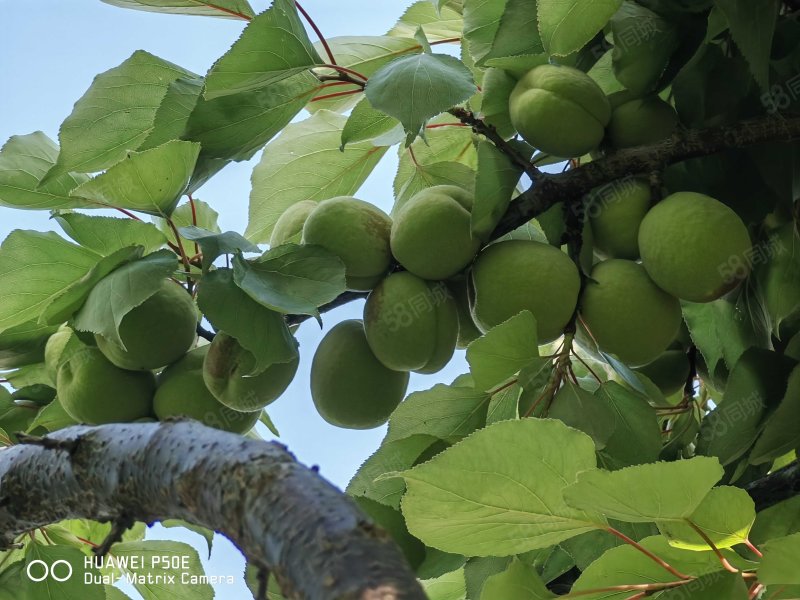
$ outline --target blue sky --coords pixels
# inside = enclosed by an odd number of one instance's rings
[[[134,51],[141,48],[200,74],[233,43],[243,28],[242,21],[167,15],[119,9],[95,0],[0,0],[0,142],[13,135],[41,130],[57,140],[58,127],[97,74],[121,63]],[[312,320],[300,327],[301,363],[294,383],[268,411],[282,434],[281,439],[305,464],[319,465],[321,474],[342,488],[359,466],[378,446],[385,430],[349,431],[328,426],[314,411],[308,388],[309,369],[313,352],[325,331],[342,318],[360,318],[362,303],[354,303],[325,315],[323,332]],[[380,35],[389,29],[407,6],[406,1],[304,0],[303,4],[327,37],[346,35]],[[250,172],[261,154],[249,162],[231,165],[197,192],[196,197],[209,203],[219,212],[222,229],[243,232],[246,227]],[[392,203],[391,184],[396,166],[395,153],[390,151],[357,195],[388,211]],[[51,229],[47,213],[12,210],[0,207],[0,240],[14,229]],[[212,559],[207,565],[208,574],[240,574],[244,563],[236,549],[218,537]],[[410,389],[425,389],[439,382],[448,382],[468,368],[460,351],[447,368],[432,376],[412,376]],[[204,543],[195,536],[155,528],[150,537],[183,539],[195,545],[203,556]],[[248,598],[244,586],[217,586],[217,598],[222,600]],[[250,0],[258,13],[270,4],[265,0]]]

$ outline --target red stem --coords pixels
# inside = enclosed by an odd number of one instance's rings
[[[192,222],[193,226],[197,227],[197,215],[195,203],[193,198],[191,194],[187,194],[191,210],[192,218]],[[197,242],[194,243],[195,254],[199,253],[199,246]]]
[[[518,379],[516,378],[508,382],[493,390],[487,392],[490,396],[494,396],[496,394],[509,388],[518,383]]]
[[[466,127],[467,125],[463,123],[457,122],[453,123],[442,123],[438,124],[426,125],[426,129],[433,129],[443,127],[447,127],[451,126],[458,127]]]
[[[331,64],[321,65],[325,68],[329,68],[338,72],[343,73],[349,74],[357,77],[361,79],[365,82],[368,80],[368,77],[354,70],[339,65],[335,64]]]
[[[744,543],[750,550],[760,558],[764,557],[763,556],[762,552],[748,539],[746,539]]]
[[[336,60],[327,41],[321,31],[305,9],[301,5],[299,2],[294,2],[298,10],[303,16],[315,32],[324,48],[329,59],[332,64],[336,66]]]
[[[735,573],[739,573],[739,570],[732,566],[727,560],[719,549],[702,529],[692,521],[689,519],[684,519],[694,531],[698,533],[703,540],[708,545],[718,558],[723,567],[730,572]]]
[[[419,169],[420,165],[417,160],[412,147],[410,145],[408,148],[409,154],[413,164]]]
[[[361,88],[356,90],[349,90],[347,91],[334,93],[316,97],[310,101],[313,102],[339,97],[351,95],[361,93]]]
[[[626,543],[637,549],[670,573],[683,580],[688,580],[693,578],[682,573],[670,565],[665,561],[651,552],[629,537],[612,527],[609,527],[605,530],[617,537]]]
[[[201,2],[210,8],[235,16],[244,20],[250,21],[253,18],[248,15],[229,9],[219,6],[209,2]]]

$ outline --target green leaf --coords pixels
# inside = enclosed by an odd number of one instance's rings
[[[109,0],[100,0],[106,3],[124,8],[165,13],[242,19],[255,16],[253,11],[247,0]]]
[[[125,264],[97,283],[89,294],[81,309],[75,316],[73,325],[76,330],[92,332],[103,336],[125,348],[118,332],[119,325],[126,314],[152,296],[162,284],[163,280],[171,275],[178,267],[177,257],[171,251],[161,250],[136,261]]]
[[[196,226],[200,228],[217,234],[221,232],[218,222],[219,214],[207,203],[197,199],[193,199],[194,209],[192,207],[192,203],[186,202],[180,205],[175,209],[170,218],[174,226],[179,230],[184,227],[191,227]],[[160,217],[154,217],[153,220],[155,225],[167,239],[174,240],[175,235],[167,221]],[[186,244],[191,242],[181,236]]]
[[[426,37],[431,41],[455,38],[460,38],[463,26],[461,15],[454,10],[446,6],[441,6],[439,10],[428,0],[418,0],[407,9],[387,35],[396,37],[413,38],[418,28],[422,28]]]
[[[290,121],[298,114],[320,83],[311,73],[300,73],[255,91],[215,98],[210,100],[200,97],[188,120],[183,139],[200,142],[202,147],[197,169],[207,169],[209,173],[201,173],[195,189],[206,178],[222,167],[214,159],[239,161],[248,160],[274,136],[285,128]]]
[[[229,269],[216,269],[205,274],[199,284],[197,302],[204,315],[217,330],[221,330],[236,338],[240,345],[253,354],[255,360],[254,371],[261,372],[271,364],[288,362],[297,356],[297,343],[288,328],[282,315],[266,308],[252,299],[234,283],[233,272]]]
[[[581,593],[580,598],[591,600],[623,600],[630,597],[633,592],[624,589],[617,591],[610,590],[593,593],[586,593],[591,590],[630,585],[664,583],[675,582],[677,578],[639,550],[629,545],[621,545],[608,551],[584,570],[572,588],[571,593]],[[684,574],[697,576],[706,575],[713,578],[729,573],[723,570],[714,552],[694,552],[670,547],[663,536],[654,536],[645,539],[640,542],[643,547]],[[694,594],[699,588],[696,582],[689,581],[685,587],[678,588],[683,595],[675,597],[695,598]],[[715,596],[714,598],[722,598],[726,596]]]
[[[211,68],[206,77],[205,97],[209,99],[259,89],[324,62],[310,42],[293,2],[289,0],[274,0],[271,7],[251,20],[239,39],[232,46]]]
[[[788,357],[758,348],[751,348],[744,353],[733,368],[728,379],[723,401],[703,419],[697,444],[697,453],[717,457],[723,465],[728,465],[748,451],[761,430],[761,424],[765,412],[777,407],[786,390],[787,379],[795,363]]]
[[[491,49],[480,64],[489,59],[515,55],[534,54],[544,53],[544,47],[540,37],[537,12],[537,0],[507,0]]]
[[[106,595],[105,600],[131,600],[130,597],[116,587],[105,585],[105,591]]]
[[[480,64],[482,60],[491,50],[506,4],[505,0],[464,0],[463,21],[463,36],[470,54],[476,63]]]
[[[273,228],[279,217],[290,206],[302,200],[322,200],[338,196],[352,196],[361,186],[385,152],[386,147],[377,147],[368,141],[348,144],[344,151],[340,150],[342,134],[347,118],[328,111],[319,111],[306,120],[287,126],[276,139],[267,146],[259,164],[253,171],[252,180],[253,186],[250,197],[249,220],[245,236],[255,243],[268,243]]]
[[[163,99],[155,114],[152,130],[146,139],[137,149],[141,151],[159,146],[171,140],[182,138],[190,117],[198,102],[204,88],[204,79],[200,77],[184,77],[171,82]]]
[[[401,474],[406,481],[407,491],[402,501],[402,509],[410,532],[428,545],[441,550],[477,556],[504,556],[546,547],[597,527],[593,522],[603,522],[601,515],[590,515],[565,505],[562,490],[576,480],[578,472],[595,470],[594,444],[589,437],[555,420],[526,419],[496,423],[475,433],[431,460]],[[501,452],[498,448],[513,448],[513,452]]]
[[[753,500],[744,489],[727,486],[720,486],[712,489],[688,519],[702,530],[718,548],[727,548],[747,541],[750,529],[755,519],[755,509]],[[665,521],[657,523],[661,533],[668,538],[672,546],[693,550],[705,551],[709,549],[707,542],[686,522]]]
[[[208,550],[208,558],[210,558],[213,544],[214,532],[206,528],[198,526],[182,520],[174,519],[169,519],[160,522],[161,526],[168,528],[182,527],[199,535],[205,540]]]
[[[514,77],[519,78],[532,69],[537,66],[548,63],[548,55],[544,53],[540,54],[531,54],[498,58],[494,58],[486,60],[486,66],[504,70]],[[559,159],[552,162],[558,162],[563,159]]]
[[[575,564],[581,571],[585,571],[587,567],[609,550],[625,544],[621,539],[603,530],[594,530],[561,542],[560,546],[574,559]],[[659,530],[651,523],[628,523],[609,519],[608,525],[635,541],[639,541],[647,537],[657,535]]]
[[[508,379],[538,356],[537,333],[536,318],[528,311],[523,311],[497,326],[469,344],[466,355],[476,388],[483,390],[489,390]]]
[[[497,68],[490,68],[485,71],[482,86],[482,96],[481,111],[484,121],[495,128],[500,136],[506,139],[511,138],[515,133],[515,129],[510,120],[509,109],[509,95],[518,81],[504,70]]]
[[[346,488],[347,494],[357,497],[361,496],[399,510],[401,497],[405,490],[405,482],[400,478],[380,478],[383,474],[404,470],[411,468],[424,451],[437,441],[435,437],[428,435],[413,435],[395,441],[385,442],[363,463]]]
[[[371,76],[365,88],[365,94],[373,107],[399,120],[403,125],[407,133],[407,145],[411,143],[420,133],[427,120],[466,100],[477,91],[470,71],[460,60],[448,55],[428,53],[396,59]]]
[[[539,31],[545,49],[551,54],[565,56],[581,48],[601,30],[622,4],[622,0],[538,0]]]
[[[119,208],[129,209],[154,215],[168,217],[176,207],[189,182],[200,151],[200,144],[174,140],[162,145],[142,152],[131,152],[126,159],[114,165],[104,173],[78,186],[72,193],[90,199],[101,205]]]
[[[541,401],[545,394],[544,393],[550,383],[555,368],[552,359],[542,357],[533,360],[519,372],[519,385],[523,388],[519,399],[518,412],[521,417],[536,416],[541,416],[545,407]]]
[[[103,256],[107,256],[123,248],[138,245],[143,247],[145,253],[153,252],[167,244],[167,238],[152,224],[127,218],[117,218],[98,216],[93,216],[72,212],[57,213],[54,217],[67,235],[80,245],[91,250]]]
[[[346,289],[343,263],[338,257],[319,246],[301,246],[294,244],[285,244],[269,250],[256,260],[246,261],[239,256],[233,260],[234,282],[255,301],[270,309],[287,314],[307,314],[319,317],[318,307],[333,300]]]
[[[501,421],[519,418],[519,401],[522,387],[516,383],[492,395],[487,409],[486,422],[487,425]]]
[[[426,595],[429,600],[465,600],[466,590],[463,570],[460,569],[443,575],[433,579],[429,579],[421,581]]]
[[[750,539],[752,543],[759,545],[771,539],[781,537],[800,532],[800,496],[794,496],[758,512],[750,534]]]
[[[94,567],[87,568],[84,563],[85,555],[79,550],[73,547],[58,545],[44,545],[34,541],[28,544],[26,551],[26,574],[25,578],[26,600],[106,600],[105,591],[102,585],[84,582],[84,574],[100,575]],[[27,577],[28,569],[36,580],[45,575],[45,565],[50,572],[42,581],[36,582]],[[58,582],[53,575],[67,580]]]
[[[666,19],[636,2],[625,1],[611,20],[611,28],[615,47],[611,53],[614,74],[617,80],[635,95],[639,96],[655,90],[673,54],[677,49],[681,40],[681,34],[675,22]]]
[[[97,76],[88,90],[75,105],[71,115],[62,123],[59,134],[61,151],[56,164],[45,178],[48,183],[65,172],[70,171],[89,173],[105,169],[125,158],[129,152],[136,150],[148,137],[153,128],[155,116],[171,82],[193,74],[175,65],[143,51],[139,50],[120,65]]]
[[[44,186],[39,185],[47,173],[56,163],[59,152],[58,146],[42,132],[38,131],[24,136],[12,136],[0,150],[0,206],[25,209],[57,209],[82,207],[92,204],[83,199],[70,196],[70,191],[88,179],[85,175],[66,173],[52,179]]]
[[[751,464],[761,464],[779,457],[795,448],[800,447],[800,433],[797,428],[797,424],[800,420],[800,366],[794,368],[789,377],[786,388],[786,392],[779,406],[766,422],[763,432],[756,442],[750,455],[749,460]]]
[[[609,408],[614,420],[611,433],[605,440],[605,447],[600,451],[599,459],[605,468],[610,470],[642,463],[654,462],[658,459],[662,446],[662,436],[656,413],[643,396],[626,388],[615,382],[611,381],[602,384],[594,393],[596,400],[605,403]]]
[[[224,254],[234,254],[239,251],[247,253],[260,253],[261,249],[236,232],[230,231],[223,233],[218,233],[194,226],[189,226],[178,229],[181,237],[198,243],[202,251],[203,257],[203,270],[207,271],[216,258]]]
[[[70,319],[82,306],[95,286],[104,278],[120,266],[141,258],[143,254],[142,248],[137,246],[120,249],[108,256],[104,257],[83,277],[49,299],[38,319],[40,323],[50,325],[58,325]]]
[[[723,470],[716,458],[696,457],[675,462],[663,462],[633,466],[612,472],[601,470],[586,471],[578,476],[578,481],[565,490],[565,500],[571,506],[578,509],[596,511],[608,517],[629,522],[642,522],[678,520],[690,517],[711,489],[722,478]]]
[[[467,598],[480,598],[481,591],[487,579],[493,575],[503,573],[509,566],[512,563],[513,557],[470,557],[464,567],[464,576],[466,584]]]
[[[3,377],[7,379],[9,384],[17,390],[26,386],[39,384],[52,386],[53,384],[47,371],[45,363],[41,362],[36,364],[26,365],[13,371],[4,372]],[[0,392],[0,398],[4,395]]]
[[[0,600],[20,600],[20,598],[26,598],[28,581],[27,575],[24,574],[25,563],[21,560],[8,564],[0,573]]]
[[[428,390],[412,393],[400,404],[389,419],[389,427],[384,443],[402,439],[417,434],[430,435],[452,443],[468,435],[485,424],[487,407],[490,398],[488,394],[470,387],[437,384]]]
[[[625,89],[625,87],[619,82],[614,73],[612,57],[613,53],[609,51],[603,54],[587,73],[598,85],[607,96]]]
[[[726,16],[734,42],[747,60],[753,75],[762,90],[767,91],[769,84],[770,56],[776,21],[781,5],[780,0],[763,0],[759,2],[744,0],[715,0],[715,4]]]
[[[469,167],[461,163],[448,161],[429,164],[419,164],[415,166],[409,178],[403,184],[396,194],[393,210],[395,212],[407,201],[421,190],[438,185],[454,185],[471,192],[474,188],[475,172]]]
[[[722,598],[726,600],[748,600],[749,596],[748,586],[741,574],[724,571],[716,571],[706,575],[702,575],[695,580],[690,582],[683,586],[668,590],[658,596],[662,600],[687,600],[687,594],[691,594],[691,600],[718,600]]]
[[[56,431],[78,423],[67,414],[60,402],[56,400],[47,405],[40,410],[28,427],[28,432],[32,432],[37,428],[41,427],[50,432]]]
[[[582,431],[592,437],[598,450],[604,449],[607,441],[614,431],[615,423],[615,414],[609,403],[604,402],[589,391],[572,382],[567,380],[554,397],[552,405],[548,411],[548,417],[559,419],[569,426]]]
[[[522,174],[522,170],[513,163],[511,159],[493,144],[487,141],[480,141],[477,148],[478,158],[478,167],[475,179],[475,200],[471,213],[471,227],[474,234],[482,239],[488,239],[490,235],[505,213]]]
[[[401,127],[397,120],[373,108],[368,99],[364,98],[352,109],[342,131],[340,149],[344,149],[348,143],[358,142],[367,140],[372,141],[378,138],[385,139],[394,138],[390,134]],[[375,141],[375,145],[382,145]],[[399,141],[403,139],[401,134]]]
[[[0,244],[0,331],[38,318],[51,298],[85,275],[100,259],[99,255],[89,250],[68,242],[55,233],[15,230]]]
[[[557,597],[549,591],[540,577],[533,568],[523,563],[519,560],[514,560],[504,572],[489,577],[484,583],[480,597],[481,600],[508,600],[516,598],[524,598],[528,600],[544,600]]]
[[[41,325],[35,319],[4,331],[0,335],[0,369],[12,369],[17,367],[40,362],[44,360],[44,348],[48,338],[56,331],[57,327]]]
[[[770,540],[762,545],[763,558],[758,569],[758,578],[761,583],[767,585],[779,584],[784,585],[800,585],[800,572],[797,568],[797,558],[800,554],[800,533],[784,537]]]
[[[133,577],[133,585],[145,600],[211,600],[215,597],[212,587],[206,583],[197,583],[183,582],[184,579],[203,575],[203,568],[196,550],[187,544],[172,541],[156,540],[133,542],[123,542],[114,545],[113,554],[118,559],[141,557],[137,562],[129,561],[129,567],[125,570]],[[188,567],[177,572],[153,563],[155,557],[188,561]],[[174,575],[175,583],[156,578],[157,575]]]

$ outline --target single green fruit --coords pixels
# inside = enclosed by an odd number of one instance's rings
[[[409,373],[391,370],[380,362],[369,347],[362,322],[358,320],[345,320],[334,326],[321,341],[313,358],[310,377],[311,395],[318,412],[326,421],[336,426],[351,429],[369,429],[384,424],[405,395],[409,379]]]
[[[318,203],[312,200],[306,200],[294,204],[284,211],[275,223],[269,242],[270,247],[276,247],[288,243],[300,243],[305,222],[312,211],[317,207]]]
[[[777,330],[783,321],[800,313],[800,238],[795,229],[794,223],[787,223],[777,231],[763,244],[757,245],[753,261],[761,263],[756,271],[761,286],[765,306]]]
[[[97,346],[110,361],[119,367],[130,370],[151,370],[163,367],[176,361],[190,349],[196,340],[197,312],[191,296],[183,287],[169,280],[165,279],[156,293],[124,316],[119,327],[119,335],[125,348],[101,335],[95,335]]]
[[[642,262],[649,275],[662,289],[679,298],[694,302],[711,302],[734,288],[749,274],[751,266],[748,256],[752,247],[745,224],[731,208],[708,196],[692,192],[679,192],[669,196],[654,206],[643,219],[639,231],[639,246]]]
[[[591,226],[595,247],[608,257],[634,260],[639,257],[638,235],[641,222],[650,208],[651,198],[651,190],[648,182],[632,177],[628,177],[596,189],[591,193],[587,213]]]
[[[208,426],[240,434],[248,432],[258,421],[261,411],[243,412],[231,409],[217,400],[205,384],[203,374],[203,366],[205,357],[209,350],[209,344],[197,348],[184,355],[181,359],[167,367],[159,376],[153,404],[154,411],[159,420],[175,417],[188,417],[199,421]]]
[[[536,67],[523,76],[514,87],[509,99],[509,113],[513,125],[526,141],[545,153],[564,158],[569,158],[582,156],[597,147],[603,139],[611,113],[609,102],[602,90],[588,75],[574,68],[547,64]]]
[[[354,290],[368,290],[381,280],[391,264],[391,251],[389,245],[391,221],[388,215],[370,203],[351,197],[340,196],[320,202],[308,217],[303,228],[302,240],[304,244],[319,245],[340,257],[346,268],[347,287]]]
[[[203,364],[203,378],[210,392],[223,404],[232,409],[242,412],[249,412],[261,409],[276,400],[286,389],[293,379],[299,365],[299,356],[286,363],[275,363],[260,373],[250,376],[255,362],[252,354],[241,346],[235,338],[221,331],[216,334],[210,345]]]
[[[87,347],[78,337],[75,331],[66,325],[61,325],[56,332],[49,337],[45,346],[44,355],[44,360],[47,373],[53,384],[57,382],[58,369],[66,361],[77,351],[81,351]]]
[[[683,388],[690,373],[690,365],[686,353],[682,350],[667,350],[653,361],[633,370],[645,376],[657,386],[665,396],[670,396]]]
[[[580,286],[580,278],[577,268],[568,256],[555,247],[539,242],[519,240],[509,240],[490,245],[479,255],[472,270],[472,279],[475,296],[472,312],[476,323],[484,332],[525,310],[529,310],[537,320],[538,344],[544,344],[560,336],[573,313],[577,302]]]
[[[462,349],[467,347],[471,342],[480,337],[482,333],[474,321],[470,307],[471,303],[471,298],[474,294],[470,288],[470,276],[448,280],[446,284],[451,294],[455,300],[458,314],[458,320],[459,328],[456,348]]]
[[[619,259],[611,259],[597,264],[592,271],[580,301],[580,311],[584,322],[601,350],[618,356],[620,360],[630,366],[640,366],[651,362],[664,352],[677,335],[682,317],[679,301],[661,289],[652,281],[643,267],[635,262]]]
[[[151,415],[155,388],[155,378],[152,372],[124,370],[112,364],[97,347],[85,347],[70,356],[68,360],[61,363],[57,375],[57,396],[67,414],[78,422],[92,425],[119,422],[130,422]]]
[[[457,341],[459,328],[457,306],[446,286],[440,282],[428,282],[406,271],[401,271],[388,276],[370,293],[364,308],[364,328],[368,344],[379,361],[388,368],[398,371],[416,371],[424,373],[433,373],[443,368],[452,357]]]
[[[674,132],[678,123],[678,115],[672,106],[657,96],[650,96],[629,101],[613,109],[608,127],[608,135],[612,145],[616,148],[626,148],[655,143],[671,136]]]
[[[410,272],[424,279],[441,280],[454,276],[465,268],[472,260],[481,245],[480,240],[472,235],[470,222],[471,218],[472,197],[463,190],[452,186],[435,186],[418,192],[397,211],[391,232],[391,250],[398,262]]]

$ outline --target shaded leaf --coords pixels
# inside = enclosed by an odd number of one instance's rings
[[[218,257],[224,254],[234,254],[240,251],[246,253],[260,253],[261,249],[236,232],[230,231],[223,233],[218,233],[194,226],[189,226],[178,229],[181,237],[198,243],[202,251],[203,257],[202,261],[204,272],[208,269]]]
[[[536,318],[528,311],[523,311],[490,330],[469,344],[466,354],[475,387],[481,390],[488,390],[508,379],[538,356],[537,331]]]
[[[79,213],[69,212],[55,214],[54,218],[59,224],[67,235],[80,245],[94,251],[103,256],[107,256],[122,248],[139,245],[144,248],[145,253],[152,252],[166,245],[167,239],[153,224],[126,218],[125,219],[100,216],[91,216]]]

